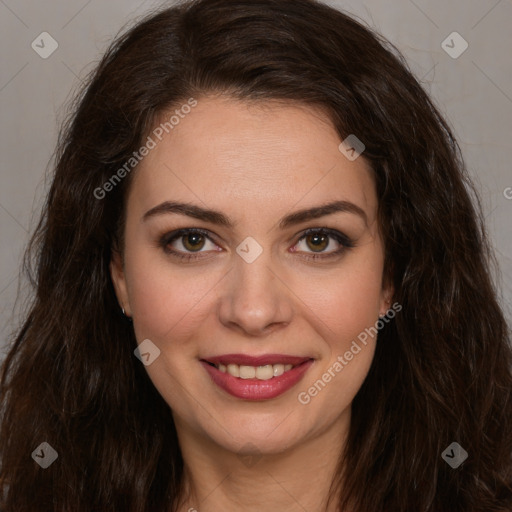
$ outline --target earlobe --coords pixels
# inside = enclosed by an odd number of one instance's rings
[[[393,280],[394,266],[393,262],[391,262],[388,267],[385,268],[382,275],[381,294],[381,302],[379,312],[379,317],[381,318],[387,315],[387,313],[391,307],[392,302],[395,292]]]
[[[124,314],[129,317],[131,316],[131,311],[129,303],[126,283],[123,263],[121,254],[117,250],[112,250],[111,258],[109,266],[110,273],[115,292],[121,309],[122,309]]]
[[[394,293],[394,288],[392,284],[390,284],[383,290],[383,294],[381,304],[381,308],[379,312],[379,316],[380,318],[385,317],[387,313],[391,306],[392,300]]]

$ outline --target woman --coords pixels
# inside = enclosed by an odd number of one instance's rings
[[[469,512],[512,511],[512,358],[506,323],[490,276],[492,259],[478,200],[449,127],[391,44],[339,11],[309,0],[198,0],[152,14],[115,41],[91,77],[61,138],[53,182],[30,248],[35,255],[35,298],[2,368],[1,499],[2,511],[246,511]]]

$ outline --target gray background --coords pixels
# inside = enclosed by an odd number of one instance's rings
[[[44,2],[29,0],[0,0],[0,56],[0,107],[1,115],[0,154],[1,169],[0,180],[0,360],[10,333],[19,326],[21,309],[29,288],[20,273],[21,257],[29,235],[35,227],[48,185],[45,178],[57,139],[57,130],[66,113],[66,108],[81,81],[92,68],[117,32],[127,23],[164,3],[160,1],[111,0],[107,3],[96,0],[48,0]],[[512,0],[454,0],[448,3],[443,0],[396,0],[390,3],[379,0],[356,1],[330,0],[329,5],[343,9],[367,22],[394,43],[405,55],[411,68],[444,114],[455,132],[467,164],[480,192],[490,236],[501,267],[500,285],[503,305],[508,318],[512,319],[512,232],[511,228],[512,202],[512,58]],[[457,58],[450,57],[440,45],[455,30],[469,43],[468,49]],[[58,49],[46,59],[41,58],[30,45],[43,32],[48,32],[58,43]],[[458,50],[459,42],[448,40],[448,44]]]

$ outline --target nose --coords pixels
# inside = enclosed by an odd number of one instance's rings
[[[271,267],[271,260],[267,255],[266,250],[252,263],[248,263],[236,254],[233,268],[226,277],[220,299],[219,318],[221,323],[228,328],[237,330],[247,336],[264,336],[285,327],[290,323],[293,316],[293,294],[284,281],[284,276],[280,275],[278,269]]]

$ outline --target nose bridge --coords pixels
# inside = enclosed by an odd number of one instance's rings
[[[279,276],[277,269],[274,269],[270,250],[257,245],[251,240],[246,240],[239,245],[233,263],[234,267],[229,274],[226,290],[223,296],[220,311],[220,321],[227,326],[237,326],[248,333],[255,335],[265,332],[270,326],[274,327],[280,323],[288,324],[291,318],[292,306],[286,288]]]

